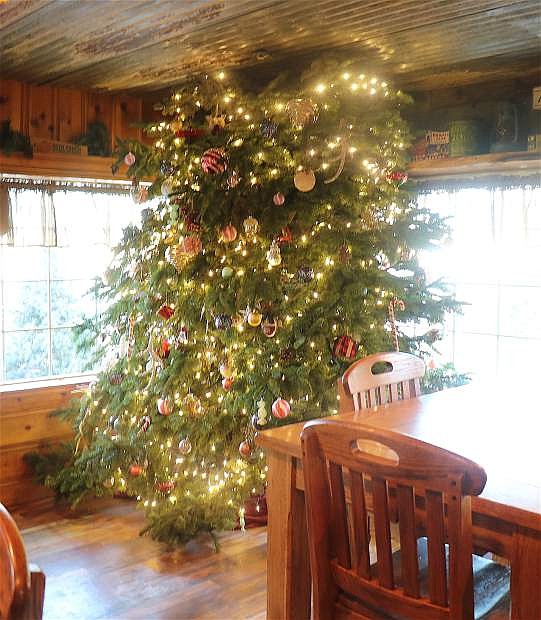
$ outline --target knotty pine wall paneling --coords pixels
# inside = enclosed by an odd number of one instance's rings
[[[52,491],[33,482],[33,475],[24,461],[24,455],[29,452],[43,450],[50,446],[69,440],[74,435],[71,426],[57,417],[50,417],[51,412],[66,406],[73,397],[72,390],[80,385],[63,385],[18,389],[0,392],[0,500],[8,509],[43,498],[52,497]]]

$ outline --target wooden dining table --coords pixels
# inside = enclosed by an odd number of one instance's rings
[[[514,387],[504,383],[500,385],[473,384],[357,412],[341,413],[334,418],[396,431],[462,455],[480,464],[487,471],[487,483],[481,495],[472,499],[474,542],[477,547],[491,551],[509,560],[511,565],[511,619],[516,620],[541,620],[541,403],[534,393],[536,385]],[[304,620],[310,617],[311,593],[301,456],[300,436],[304,423],[296,423],[258,433],[256,443],[266,451],[268,470],[267,502],[268,514],[267,619],[272,620]]]

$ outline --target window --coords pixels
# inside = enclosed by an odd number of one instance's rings
[[[451,316],[444,327],[444,339],[436,345],[442,354],[443,360],[453,361],[458,370],[471,372],[480,378],[521,376],[537,367],[541,342],[541,188],[524,187],[509,189],[465,189],[454,192],[433,192],[420,197],[420,205],[431,209],[448,218],[453,232],[452,242],[433,252],[426,253],[423,259],[429,281],[441,275],[453,284],[457,299],[466,303],[462,315]]]
[[[13,226],[12,238],[0,246],[0,383],[82,374],[86,361],[75,349],[74,327],[85,317],[97,317],[102,310],[95,296],[89,292],[99,276],[103,274],[112,257],[111,249],[120,241],[122,229],[130,223],[137,223],[140,218],[140,209],[129,196],[82,192],[73,190],[53,191],[26,189],[9,189]]]

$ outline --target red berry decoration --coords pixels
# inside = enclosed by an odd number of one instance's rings
[[[222,240],[226,243],[233,242],[237,237],[238,233],[236,227],[231,224],[229,224],[223,228],[221,235]]]
[[[204,152],[201,161],[201,165],[204,172],[208,174],[222,174],[227,168],[227,163],[225,157],[225,153],[224,149],[216,148],[211,148]]]
[[[239,453],[240,453],[242,457],[247,458],[251,456],[252,452],[252,447],[248,441],[244,440],[239,446]]]
[[[171,415],[170,414],[172,410],[172,407],[168,399],[166,398],[161,398],[157,400],[157,409],[159,414],[165,416]]]
[[[399,182],[397,183],[401,184],[405,183],[408,179],[408,173],[404,171],[392,171],[386,175],[387,180],[392,181]]]
[[[192,140],[196,138],[201,137],[205,134],[205,130],[201,128],[186,127],[180,129],[175,132],[175,136],[179,138],[183,138],[187,140]]]
[[[289,416],[290,412],[290,405],[285,399],[279,398],[272,403],[272,413],[275,418],[279,419],[283,419]]]
[[[168,341],[164,339],[161,343],[157,351],[158,356],[162,359],[166,359],[169,357],[171,348],[169,343]]]
[[[141,475],[143,471],[143,467],[141,465],[137,464],[131,464],[129,468],[129,472],[131,476],[136,477],[140,476]]]
[[[283,205],[285,201],[285,197],[283,193],[279,192],[277,192],[273,197],[273,201],[274,205],[279,206]]]
[[[159,309],[157,312],[158,315],[167,320],[171,318],[174,312],[174,309],[170,306],[166,304],[163,304]]]
[[[354,341],[351,337],[346,335],[343,335],[337,338],[336,338],[333,344],[333,353],[336,357],[340,358],[351,359],[355,357],[357,353],[358,349],[358,343]]]
[[[283,244],[289,243],[293,240],[293,236],[291,230],[287,226],[283,228],[282,229],[280,234],[278,237],[278,243]]]

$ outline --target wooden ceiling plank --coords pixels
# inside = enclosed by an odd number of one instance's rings
[[[23,20],[46,5],[54,2],[56,0],[4,0],[4,2],[0,4],[0,35],[3,29],[12,26],[18,22]]]

